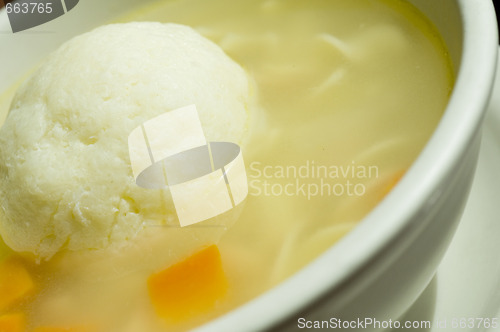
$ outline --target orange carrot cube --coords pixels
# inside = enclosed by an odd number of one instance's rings
[[[385,197],[398,183],[404,175],[407,172],[402,170],[396,173],[389,178],[382,189],[382,197]]]
[[[12,314],[7,314],[0,316],[0,332],[24,332],[26,327],[25,317],[24,314],[20,313],[10,313]]]
[[[34,288],[34,283],[30,275],[23,264],[19,259],[11,257],[0,263],[0,311],[4,310],[10,306],[21,300],[31,292]]]
[[[216,303],[226,294],[228,286],[227,280],[223,270],[220,254],[217,246],[213,245],[200,251],[183,261],[173,265],[162,271],[151,276],[148,281],[149,294],[153,305],[158,315],[170,323],[176,323],[206,312],[215,307]]]
[[[49,327],[45,326],[47,327],[39,327],[33,330],[33,332],[85,332],[92,331],[88,329],[83,327]]]

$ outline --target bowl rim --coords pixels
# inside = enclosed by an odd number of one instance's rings
[[[497,62],[498,36],[495,12],[491,1],[477,0],[457,0],[463,26],[463,42],[461,62],[453,91],[444,114],[432,136],[413,164],[393,190],[361,221],[359,225],[336,244],[299,271],[275,287],[224,315],[195,329],[195,331],[225,331],[238,326],[240,330],[261,330],[275,326],[321,298],[325,293],[335,291],[352,276],[365,267],[389,246],[400,235],[408,232],[412,222],[426,204],[434,202],[441,193],[438,189],[440,183],[458,166],[472,141],[480,130],[492,90]],[[343,257],[342,252],[349,252],[348,257]]]

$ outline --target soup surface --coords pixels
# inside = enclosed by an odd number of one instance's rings
[[[258,0],[179,0],[156,3],[121,18],[116,22],[143,21],[173,22],[190,26],[220,46],[229,56],[243,67],[254,82],[259,109],[252,119],[251,130],[242,147],[249,187],[248,195],[237,220],[217,245],[223,276],[193,269],[191,273],[198,274],[202,283],[214,286],[209,296],[202,292],[197,297],[212,296],[217,300],[207,305],[194,303],[188,313],[172,309],[164,316],[155,304],[155,282],[163,276],[144,271],[125,276],[115,275],[111,278],[94,273],[60,273],[58,262],[32,262],[13,253],[5,246],[0,249],[3,262],[0,271],[15,276],[20,299],[0,307],[4,314],[0,320],[24,321],[29,331],[39,327],[71,327],[78,331],[140,331],[183,330],[201,324],[243,304],[279,283],[307,264],[353,228],[391,189],[408,169],[431,135],[444,111],[453,85],[453,75],[446,49],[432,25],[411,5],[399,0]],[[218,253],[210,247],[183,262],[218,266]],[[0,276],[0,293],[9,281]],[[5,109],[10,101],[6,96],[0,105]],[[77,264],[86,264],[93,270],[92,262],[81,260]],[[179,280],[179,297],[185,296]],[[181,261],[177,266],[178,271],[186,268]]]

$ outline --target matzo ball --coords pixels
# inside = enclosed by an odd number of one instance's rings
[[[175,213],[167,190],[151,190],[138,187],[133,177],[128,152],[127,139],[130,132],[145,121],[165,112],[192,104],[196,104],[207,141],[227,141],[241,143],[246,133],[249,120],[249,81],[243,69],[233,61],[217,46],[190,28],[180,25],[142,22],[104,26],[70,40],[53,53],[17,92],[5,123],[0,132],[0,233],[6,243],[16,251],[32,253],[38,258],[47,259],[62,249],[77,250],[107,248],[110,244],[126,241],[139,235],[151,220],[160,220],[167,224],[175,224]],[[199,233],[196,238],[198,244],[209,240]]]

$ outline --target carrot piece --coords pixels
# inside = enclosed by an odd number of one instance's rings
[[[384,185],[384,186],[382,189],[382,197],[384,197],[394,188],[404,175],[406,172],[406,170],[401,170],[393,175]]]
[[[1,316],[0,317],[0,332],[24,332],[26,327],[25,328],[26,324],[25,317],[23,313],[11,313],[9,314],[5,314]]]
[[[212,245],[194,254],[183,261],[173,265],[162,271],[151,276],[148,280],[148,286],[150,298],[157,314],[166,321],[170,323],[176,323],[206,312],[215,307],[216,303],[226,294],[228,286],[227,280],[223,270],[220,253],[216,245]]]
[[[11,257],[0,263],[0,312],[19,301],[30,293],[34,288],[34,283],[30,275],[21,261],[13,257]]]
[[[68,327],[70,328],[62,327],[49,327],[45,326],[47,327],[39,327],[34,329],[33,332],[86,332],[91,330],[85,328],[79,327]]]

